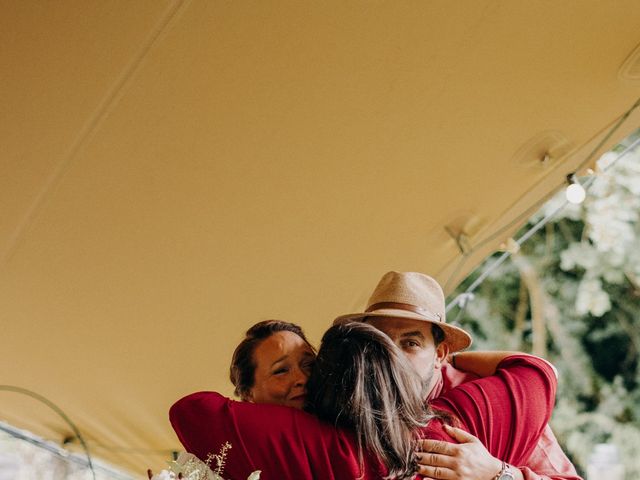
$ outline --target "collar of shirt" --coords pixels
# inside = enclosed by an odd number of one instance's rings
[[[443,363],[441,368],[439,377],[431,391],[427,397],[426,401],[429,402],[437,398],[442,394],[459,385],[468,381],[479,378],[477,375],[461,371],[456,369],[451,365],[447,363]]]
[[[444,383],[443,376],[445,375],[439,375],[437,380],[433,387],[429,393],[426,399],[426,402],[429,402],[440,396],[443,391]],[[434,374],[436,373],[435,371]]]

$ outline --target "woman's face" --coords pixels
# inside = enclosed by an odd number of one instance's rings
[[[273,334],[262,341],[255,349],[253,353],[253,359],[256,365],[254,385],[249,393],[249,400],[258,403],[280,404],[302,409],[305,403],[305,386],[315,358],[313,351],[305,341],[295,333],[287,331],[280,331]]]

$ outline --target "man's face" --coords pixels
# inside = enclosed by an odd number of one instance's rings
[[[448,346],[443,342],[436,348],[431,329],[431,323],[417,320],[389,317],[370,317],[365,321],[388,335],[392,340],[404,353],[427,386],[429,393],[440,378],[442,364],[448,353]]]

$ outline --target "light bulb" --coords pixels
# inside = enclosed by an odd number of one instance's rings
[[[577,183],[572,183],[567,187],[565,192],[567,201],[574,204],[580,204],[585,200],[586,194],[585,190],[580,184],[576,182]]]

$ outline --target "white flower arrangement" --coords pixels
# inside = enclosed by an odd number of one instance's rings
[[[169,470],[163,470],[157,474],[152,474],[151,469],[147,471],[149,480],[173,480],[177,479],[190,480],[224,480],[223,475],[227,452],[232,446],[228,441],[221,448],[219,454],[209,454],[205,462],[201,461],[199,458],[192,454],[184,452],[180,453],[177,460],[169,462]],[[247,480],[259,480],[261,471],[257,470],[250,474]],[[212,471],[211,465],[215,463],[215,467]]]

